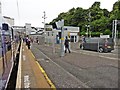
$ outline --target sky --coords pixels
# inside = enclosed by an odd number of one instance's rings
[[[47,23],[51,22],[53,19],[57,18],[57,17],[60,13],[69,11],[70,9],[74,7],[74,8],[81,7],[84,9],[88,9],[95,1],[97,1],[101,2],[101,6],[99,6],[103,9],[108,9],[108,11],[111,11],[113,7],[113,4],[117,1],[119,0],[0,0],[2,5],[2,14],[3,16],[7,16],[13,18],[14,18],[15,22],[15,25],[21,26],[25,26],[25,23],[31,23],[31,26],[38,27],[42,27],[44,26],[42,22],[45,20],[42,18],[44,14],[43,15],[44,10],[46,13],[46,17],[47,17],[45,21]]]

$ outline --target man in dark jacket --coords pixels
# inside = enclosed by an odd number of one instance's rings
[[[66,35],[65,44],[64,42],[65,48],[65,54],[67,51],[68,50],[70,54],[71,52],[69,48],[69,40]]]
[[[26,44],[28,48],[29,50],[30,48],[31,42],[29,37],[28,39],[27,37],[26,42]]]

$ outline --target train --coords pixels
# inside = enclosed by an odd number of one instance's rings
[[[15,31],[13,30],[12,26],[11,26],[7,23],[0,23],[2,24],[0,28],[0,90],[3,90],[7,88],[11,75],[14,65],[16,61],[15,59],[17,54],[17,52],[19,45],[19,36],[17,35],[15,35]]]

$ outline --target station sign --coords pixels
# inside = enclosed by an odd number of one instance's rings
[[[53,30],[52,25],[45,25],[45,31],[52,31]]]
[[[110,38],[110,35],[100,35],[100,38]]]

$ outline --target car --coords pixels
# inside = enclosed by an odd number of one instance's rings
[[[93,50],[101,52],[112,52],[110,51],[114,50],[114,42],[112,38],[101,38],[97,37],[94,37],[90,38],[85,38],[84,43],[83,41],[80,45],[80,49],[89,50]]]

